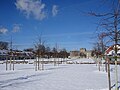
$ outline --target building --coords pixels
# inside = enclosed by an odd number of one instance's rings
[[[85,53],[86,52],[86,48],[80,48],[80,53]]]
[[[115,45],[110,46],[105,52],[105,55],[112,56],[116,55],[115,54]],[[117,55],[120,55],[120,44],[118,44],[116,45],[117,49]]]
[[[84,53],[86,54],[86,58],[89,58],[93,56],[91,56],[92,50],[88,50]]]
[[[78,51],[70,51],[70,57],[79,57],[80,56],[80,52]]]
[[[72,58],[73,57],[86,58],[90,58],[91,56],[91,52],[93,51],[89,50],[86,50],[86,48],[80,48],[80,51],[70,51],[70,57]]]

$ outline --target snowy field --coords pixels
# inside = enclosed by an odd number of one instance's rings
[[[64,64],[66,63],[55,66],[52,64],[47,64],[43,67],[46,68],[42,71],[35,71],[35,66],[32,64],[15,64],[15,70],[13,71],[8,70],[7,72],[5,69],[5,64],[0,64],[0,90],[108,90],[108,84],[107,73],[102,69],[99,73],[98,68],[95,64]],[[114,76],[114,67],[115,66],[111,65],[111,76],[112,86],[115,82]],[[89,59],[77,59],[76,61],[80,62],[87,61],[93,62],[93,60]],[[118,66],[119,80],[120,83],[120,66]],[[116,90],[114,88],[114,86],[112,90]]]

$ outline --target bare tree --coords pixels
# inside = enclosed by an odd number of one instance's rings
[[[15,58],[13,48],[13,39],[11,35],[10,45],[9,49],[10,47],[9,52],[10,64],[9,68],[10,70],[14,70],[15,69],[14,64]]]
[[[0,59],[6,59],[6,70],[8,70],[8,62],[7,58],[8,54],[7,52],[5,53],[4,51],[5,50],[6,51],[8,51],[8,42],[6,42],[0,41],[0,49],[1,51],[2,49],[5,54],[3,56],[3,54],[0,55]]]
[[[8,42],[6,42],[0,41],[0,50],[3,49],[8,50]]]
[[[38,40],[35,44],[36,54],[36,71],[37,69],[40,70],[40,63],[41,65],[41,70],[45,69],[44,68],[44,63],[42,57],[44,56],[45,50],[45,45],[44,47],[45,41],[43,41],[41,35]],[[42,58],[42,62],[41,60]]]
[[[61,58],[63,58],[63,59],[62,63],[63,62],[66,60],[64,59],[68,57],[68,55],[67,51],[64,47],[59,53],[60,53]]]
[[[54,66],[56,66],[56,61],[57,55],[57,51],[56,47],[53,47],[53,51],[52,49],[54,61]]]
[[[46,53],[48,60],[50,57],[50,51],[51,51],[50,47],[46,47],[45,49],[45,53]]]
[[[113,42],[115,45],[115,64],[116,78],[115,76],[116,82],[115,81],[116,85],[116,90],[118,90],[118,83],[117,68],[117,50],[118,52],[117,47],[118,42],[119,44],[120,38],[120,0],[113,0],[113,2],[111,2],[111,5],[110,10],[107,10],[110,12],[102,13],[91,12],[88,14],[98,17],[102,18],[101,19],[99,23],[99,26],[103,28],[107,33],[109,37]],[[110,90],[111,90],[110,86],[109,89]],[[107,3],[107,0],[106,1]]]

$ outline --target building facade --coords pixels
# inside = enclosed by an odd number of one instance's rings
[[[75,57],[84,58],[90,58],[91,57],[91,53],[92,51],[90,50],[86,50],[86,48],[80,48],[80,50],[78,51],[70,51],[70,56],[71,58]]]

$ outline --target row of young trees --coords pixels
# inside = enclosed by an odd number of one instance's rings
[[[35,45],[35,53],[34,51],[36,58],[36,65],[34,66],[36,66],[35,70],[39,70],[43,70],[44,68],[44,58],[49,58],[47,59],[52,58],[54,58],[54,66],[58,63],[59,65],[59,58],[65,58],[69,56],[69,53],[67,53],[66,49],[59,50],[57,45],[56,43],[55,47],[53,47],[52,51],[51,48],[47,46],[46,48],[45,43],[46,42],[42,39],[41,35],[38,39],[39,40],[35,43],[34,47]],[[40,69],[40,65],[41,65],[41,69]]]
[[[43,71],[44,67],[44,64],[43,66],[44,62],[44,58],[49,58],[47,59],[51,58],[54,58],[54,65],[58,64],[57,63],[57,60],[55,59],[64,58],[65,58],[69,56],[69,54],[66,49],[58,50],[58,48],[57,43],[52,49],[49,47],[45,45],[45,41],[41,38],[43,37],[39,37],[38,41],[34,44],[34,48],[32,48],[24,49],[23,52],[25,51],[26,52],[32,52],[34,56],[35,59],[36,57],[36,65],[35,70],[39,70],[42,69]],[[15,62],[14,62],[16,57],[19,57],[15,55],[18,55],[14,53],[18,52],[20,53],[23,51],[19,50],[15,50],[13,49],[12,38],[10,43],[1,41],[0,44],[0,50],[8,50],[9,53],[7,54],[8,55],[3,57],[6,58],[6,70],[8,70],[8,64],[10,64],[10,65],[9,69],[12,70],[14,70],[14,66]],[[24,62],[26,58],[27,57],[24,57]]]
[[[117,78],[118,80],[117,71],[117,53],[118,49],[117,46],[120,42],[120,0],[102,0],[106,2],[107,3],[103,3],[105,4],[101,6],[103,6],[106,5],[110,7],[107,10],[108,12],[101,13],[101,12],[99,13],[91,11],[93,12],[89,12],[90,15],[100,18],[99,24],[98,25],[98,29],[101,30],[97,36],[98,40],[97,41],[94,45],[94,47],[93,56],[94,54],[98,57],[100,55],[102,55],[104,58],[105,49],[106,51],[107,46],[108,46],[112,45],[110,44],[115,45],[115,57],[114,55],[115,62],[115,66],[116,78],[115,76],[116,81],[115,83],[116,89],[114,90],[118,90],[118,82]],[[108,63],[108,74],[109,86],[109,90],[111,90],[111,84],[110,77],[109,64],[110,60],[108,56],[106,59],[106,63]]]
[[[49,59],[50,57],[57,58],[63,58],[68,57],[69,54],[65,48],[61,49],[59,49],[57,44],[54,44],[56,45],[52,48],[51,48],[48,46],[46,46],[45,40],[42,39],[42,36],[40,36],[37,41],[37,43],[36,41],[34,45],[35,47],[34,53],[38,56],[41,57],[46,57],[46,55]]]

